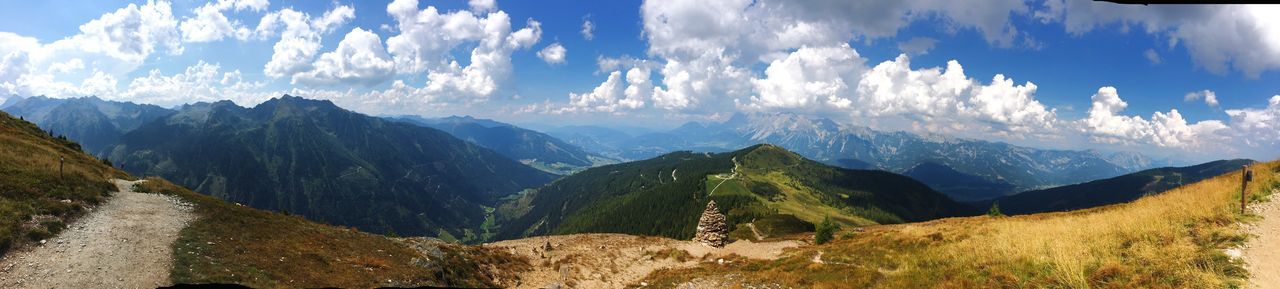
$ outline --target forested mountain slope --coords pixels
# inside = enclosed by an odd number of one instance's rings
[[[344,110],[327,101],[309,100],[285,95],[251,108],[239,107],[227,101],[189,105],[167,118],[148,123],[122,137],[121,143],[112,150],[110,157],[126,170],[136,174],[157,175],[206,194],[260,208],[297,214],[326,223],[351,226],[374,232],[432,236],[467,241],[479,241],[478,229],[485,219],[485,207],[494,205],[498,198],[548,182],[555,177],[438,130],[404,123],[393,122]]]
[[[827,166],[772,145],[758,145],[731,152],[715,153],[675,152],[647,160],[597,167],[563,178],[508,202],[499,209],[500,238],[514,238],[531,235],[589,232],[610,232],[687,238],[693,235],[696,221],[707,202],[714,199],[727,216],[731,226],[778,214],[794,215],[807,222],[816,223],[828,216],[845,225],[862,225],[919,221],[973,213],[972,209],[958,203],[910,178],[883,171],[843,169]]]

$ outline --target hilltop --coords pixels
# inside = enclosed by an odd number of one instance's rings
[[[647,160],[595,167],[561,179],[507,201],[497,210],[500,240],[534,235],[594,232],[622,233],[686,239],[692,237],[697,218],[709,200],[715,200],[726,214],[731,229],[750,230],[744,225],[757,221],[797,218],[803,222],[765,222],[758,224],[815,224],[828,217],[845,226],[859,226],[920,221],[976,213],[973,209],[958,203],[910,178],[883,171],[845,169],[827,166],[773,145],[757,145],[724,154],[675,152]],[[749,236],[744,230],[735,236]]]

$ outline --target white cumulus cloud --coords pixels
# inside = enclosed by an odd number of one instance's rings
[[[228,99],[243,105],[259,103],[279,94],[260,91],[266,83],[244,81],[239,70],[222,72],[220,65],[199,61],[198,63],[187,68],[182,72],[167,76],[157,69],[151,70],[147,76],[132,79],[125,90],[106,98],[136,101],[166,106],[202,101],[214,101]]]
[[[140,66],[155,53],[160,52],[176,55],[184,51],[175,19],[169,2],[151,0],[141,5],[131,4],[103,15],[79,26],[79,33],[42,45],[37,39],[6,32],[0,32],[0,39],[5,45],[0,46],[0,93],[23,95],[45,95],[55,97],[69,97],[105,93],[111,90],[105,86],[114,84],[116,79],[122,78]]]
[[[394,75],[396,66],[385,49],[379,36],[373,32],[359,28],[354,28],[343,38],[334,51],[322,54],[312,65],[313,70],[299,73],[292,76],[294,82],[313,84],[327,84],[346,83],[370,86],[382,83]]]
[[[569,93],[570,100],[569,105],[551,111],[556,113],[571,112],[616,112],[626,110],[634,110],[644,107],[652,91],[651,74],[648,69],[635,67],[626,72],[625,77],[621,71],[612,71],[605,81],[588,93]]]
[[[497,10],[497,5],[495,0],[469,0],[468,5],[473,12],[480,13],[491,12]]]
[[[751,98],[751,105],[760,108],[805,108],[824,104],[837,108],[847,108],[852,103],[848,98],[856,87],[865,68],[864,59],[846,43],[839,46],[825,47],[802,47],[784,58],[773,61],[765,71],[765,79],[752,79],[752,83],[758,95]]]
[[[397,0],[387,6],[387,11],[397,22],[396,26],[400,33],[387,39],[387,48],[399,73],[417,73],[426,72],[427,78],[423,93],[445,95],[470,102],[487,100],[512,73],[511,55],[515,50],[531,48],[541,37],[541,24],[531,19],[527,20],[524,28],[513,31],[508,14],[499,10],[480,17],[470,11],[457,11],[442,13],[433,5],[419,10],[417,0]],[[459,46],[472,43],[474,47],[470,54],[470,63],[464,67],[449,53]]]
[[[1044,9],[1035,12],[1036,16],[1046,22],[1062,22],[1067,32],[1078,35],[1112,24],[1140,27],[1148,34],[1166,41],[1171,48],[1179,44],[1185,46],[1196,64],[1213,72],[1224,73],[1231,69],[1238,70],[1251,77],[1257,77],[1264,71],[1280,68],[1280,16],[1280,5],[1170,5],[1140,6],[1091,1],[1050,0],[1045,2]]]
[[[1126,145],[1154,145],[1162,147],[1187,148],[1198,148],[1221,140],[1223,134],[1228,128],[1222,121],[1208,120],[1189,124],[1176,109],[1165,112],[1154,112],[1150,119],[1145,119],[1139,116],[1129,116],[1121,114],[1128,104],[1120,98],[1116,87],[1101,87],[1091,98],[1092,104],[1087,117],[1079,121],[1084,132],[1097,142]]]
[[[291,77],[295,74],[312,70],[312,61],[321,48],[321,35],[331,32],[339,26],[354,18],[354,8],[344,5],[333,8],[319,17],[313,17],[306,13],[287,8],[264,15],[255,32],[261,36],[273,35],[280,29],[280,40],[274,44],[272,57],[264,66],[264,74],[272,78]]]
[[[1258,148],[1269,153],[1268,157],[1274,157],[1280,150],[1280,95],[1275,95],[1270,98],[1266,107],[1259,109],[1255,108],[1231,109],[1225,111],[1230,117],[1231,126],[1236,132],[1237,140],[1250,147]]]
[[[257,12],[265,10],[269,4],[267,0],[220,0],[207,3],[193,10],[196,16],[192,18],[186,18],[180,23],[179,27],[183,35],[183,40],[189,42],[208,42],[221,40],[227,37],[232,37],[242,40],[252,37],[252,31],[239,21],[229,19],[224,12],[233,9],[237,11],[248,10]]]
[[[561,64],[565,63],[565,59],[567,50],[558,42],[549,45],[536,53],[537,56],[549,64]]]
[[[1198,101],[1202,99],[1207,106],[1214,107],[1218,107],[1219,103],[1216,96],[1216,93],[1210,90],[1203,90],[1201,91],[1196,91],[1190,92],[1184,95],[1184,101],[1189,102]]]
[[[727,0],[691,1],[645,1],[641,8],[643,34],[648,40],[650,56],[662,64],[661,85],[656,88],[653,101],[659,107],[681,110],[715,107],[745,100],[753,95],[753,76],[749,68],[787,57],[800,47],[832,47],[861,38],[872,39],[892,36],[912,22],[921,19],[938,19],[952,29],[971,29],[979,31],[990,44],[1003,47],[1014,46],[1021,34],[1010,22],[1012,16],[1031,12],[1023,1],[1011,0],[990,1],[981,6],[949,1],[918,0],[883,2],[857,1],[775,1]],[[904,45],[923,53],[930,43],[926,38]]]

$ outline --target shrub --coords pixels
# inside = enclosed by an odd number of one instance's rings
[[[998,206],[998,202],[994,202],[987,213],[988,216],[993,217],[1000,217],[1005,216],[1000,210]]]
[[[49,220],[47,221],[43,221],[40,223],[42,227],[44,227],[46,231],[50,233],[51,235],[56,234],[60,232],[65,228],[65,224],[60,220]]]
[[[832,240],[835,231],[839,229],[838,225],[832,222],[829,217],[825,217],[821,224],[818,225],[816,230],[815,237],[815,243],[819,244],[823,244],[828,242]]]
[[[29,240],[33,241],[37,241],[46,239],[53,235],[44,228],[36,228],[27,232],[27,236]]]

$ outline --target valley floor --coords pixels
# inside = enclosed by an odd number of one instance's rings
[[[520,280],[514,288],[547,288],[559,283],[562,287],[585,288],[619,288],[642,285],[646,276],[658,270],[694,267],[703,262],[731,261],[732,255],[759,260],[770,260],[780,258],[787,249],[801,246],[802,242],[794,240],[775,240],[763,242],[737,241],[723,248],[714,248],[694,242],[660,237],[638,236],[619,234],[576,234],[566,235],[535,237],[486,244],[487,247],[505,249],[514,254],[527,257],[532,265],[532,270],[520,274]]]
[[[26,250],[11,253],[0,261],[0,288],[147,288],[168,285],[172,262],[171,246],[181,230],[195,218],[190,205],[168,195],[135,193],[131,188],[137,181],[113,180],[119,190],[108,201],[83,218],[71,224],[65,231],[39,245]]]
[[[1243,255],[1246,262],[1246,267],[1250,273],[1250,281],[1252,288],[1280,288],[1280,200],[1276,200],[1280,197],[1280,192],[1273,192],[1270,201],[1254,205],[1253,210],[1263,218],[1259,221],[1248,225],[1248,232],[1256,238],[1249,241],[1244,249]]]

